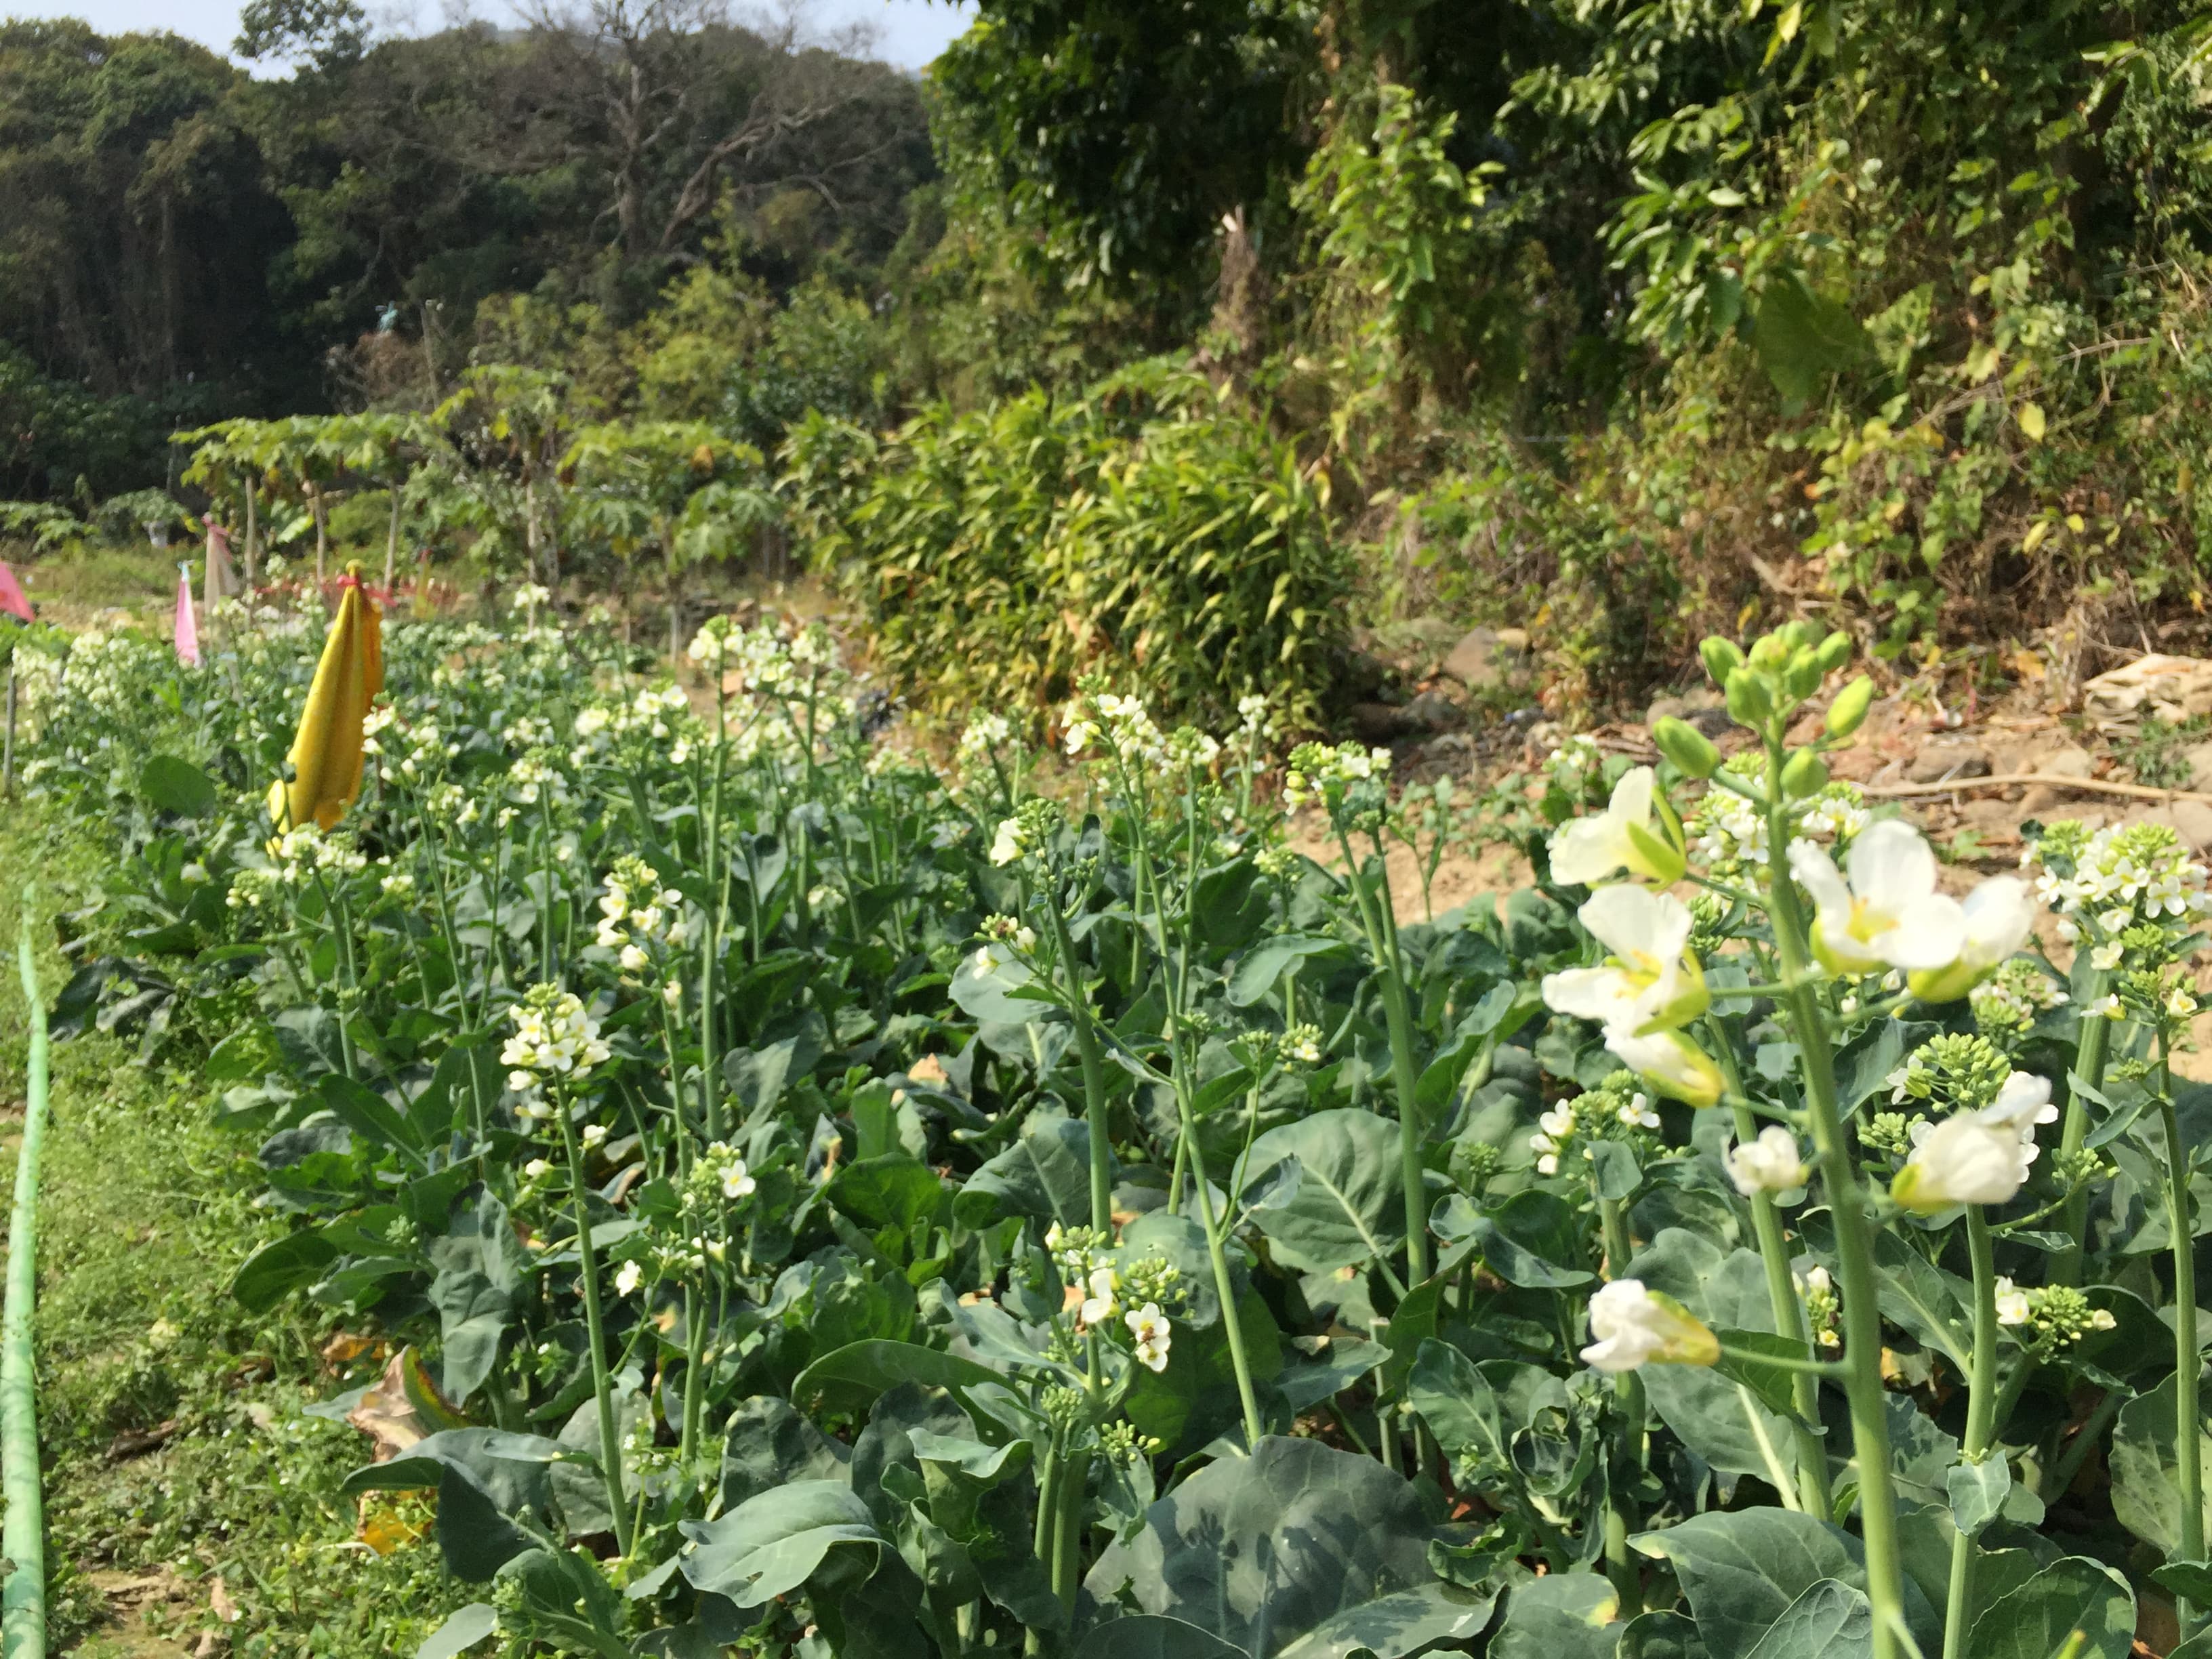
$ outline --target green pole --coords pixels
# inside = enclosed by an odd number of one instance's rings
[[[29,1024],[27,1069],[27,1103],[9,1238],[4,1307],[0,1307],[0,1498],[4,1498],[4,1520],[0,1522],[0,1549],[10,1564],[0,1597],[0,1659],[46,1659],[46,1638],[42,1502],[33,1335],[39,1170],[47,1109],[49,1057],[46,1017],[33,956],[32,895],[27,889],[19,939],[19,963]]]

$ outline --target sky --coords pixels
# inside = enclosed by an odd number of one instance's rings
[[[973,10],[972,0],[949,6],[941,0],[812,0],[806,7],[814,30],[825,33],[856,21],[868,24],[877,31],[876,55],[908,69],[921,69],[966,27]],[[0,14],[26,17],[81,16],[103,34],[167,29],[227,52],[236,34],[240,0],[0,0]],[[366,0],[365,8],[389,32],[425,32],[441,26],[448,8],[434,0],[418,4]],[[512,15],[501,0],[477,0],[473,15],[503,22]],[[741,2],[733,9],[741,15],[761,8]]]

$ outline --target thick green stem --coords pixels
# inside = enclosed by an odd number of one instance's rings
[[[2175,1388],[2175,1447],[2180,1495],[2179,1537],[2175,1559],[2193,1562],[2204,1559],[2199,1386],[2201,1368],[2194,1269],[2194,1239],[2189,1188],[2189,1158],[2179,1137],[2177,1115],[2160,1053],[2160,1107],[2166,1146],[2167,1188],[2166,1202],[2174,1274]],[[2198,1610],[2185,1597],[2176,1597],[2177,1619],[2185,1641],[2193,1633]]]
[[[1972,1267],[1973,1299],[1973,1340],[1966,1424],[1961,1450],[1967,1463],[1977,1463],[1990,1453],[1996,1405],[1997,1321],[1993,1243],[1981,1207],[1969,1205],[1966,1211],[1966,1230]],[[1976,1543],[1963,1532],[1954,1532],[1947,1601],[1943,1659],[1960,1659],[1976,1610],[1973,1588]]]
[[[1090,1192],[1093,1226],[1110,1239],[1112,1233],[1112,1153],[1109,1133],[1109,1110],[1103,1057],[1084,975],[1056,890],[1047,893],[1045,907],[1054,932],[1055,953],[1060,962],[1063,991],[1068,999],[1084,1083],[1090,1157]]]
[[[36,1404],[34,1338],[37,1231],[41,1152],[47,1125],[50,1042],[46,1006],[33,958],[32,917],[36,895],[25,890],[18,942],[19,973],[27,1010],[26,1103],[8,1244],[4,1314],[0,1316],[0,1485],[4,1485],[5,1517],[0,1540],[9,1565],[0,1603],[0,1637],[9,1655],[25,1659],[45,1659],[46,1638],[43,1506]]]
[[[1198,1129],[1180,1066],[1176,1084],[1183,1143],[1189,1158],[1200,1224],[1204,1231],[1244,1422],[1249,1445],[1255,1445],[1263,1431],[1225,1248],[1227,1218],[1216,1216],[1202,1150],[1198,1142]]]
[[[1896,1659],[1905,1629],[1897,1510],[1880,1361],[1883,1340],[1868,1204],[1839,1109],[1826,1018],[1817,994],[1796,895],[1779,854],[1790,842],[1791,825],[1778,787],[1786,760],[1778,726],[1767,736],[1770,845],[1778,854],[1770,868],[1770,914],[1787,992],[1784,1005],[1801,1049],[1808,1115],[1832,1217],[1838,1261],[1845,1352],[1844,1384],[1851,1417],[1872,1621],[1872,1659]]]
[[[1635,1505],[1624,1489],[1630,1476],[1639,1476],[1645,1471],[1645,1397],[1639,1376],[1632,1370],[1615,1375],[1614,1389],[1622,1421],[1605,1524],[1606,1571],[1619,1600],[1621,1618],[1633,1617],[1641,1608],[1641,1573],[1627,1540],[1642,1524]],[[1632,1244],[1621,1203],[1596,1194],[1593,1182],[1593,1196],[1599,1212],[1608,1278],[1620,1278],[1632,1257]]]
[[[1419,1285],[1429,1276],[1426,1189],[1423,1163],[1423,1133],[1418,1103],[1411,1014],[1395,949],[1386,876],[1382,892],[1370,891],[1347,834],[1340,828],[1339,839],[1346,861],[1347,875],[1380,978],[1401,1127],[1401,1173],[1407,1242],[1408,1285]]]
[[[1073,1449],[1066,1454],[1060,1477],[1051,1569],[1052,1589],[1066,1607],[1073,1610],[1080,1582],[1083,1521],[1090,1456],[1088,1452]]]
[[[1810,1326],[1796,1289],[1781,1215],[1771,1195],[1762,1191],[1750,1196],[1755,1237],[1764,1271],[1771,1316],[1778,1334],[1796,1338],[1813,1349]],[[1799,1501],[1808,1512],[1826,1518],[1832,1507],[1826,1449],[1820,1432],[1819,1381],[1816,1376],[1801,1372],[1791,1378],[1796,1417],[1791,1427],[1798,1468]],[[1747,1145],[1756,1138],[1759,1128],[1745,1099],[1742,1084],[1727,1033],[1713,1020],[1713,1049],[1735,1103],[1734,1115],[1738,1144]]]
[[[623,1556],[631,1553],[634,1534],[623,1488],[620,1434],[613,1403],[611,1381],[606,1358],[600,1297],[588,1206],[589,1188],[566,1100],[556,1103],[555,1115],[569,1165],[580,1263],[580,1291],[584,1308],[598,1419],[600,1456],[608,1502]]]
[[[2087,1011],[2108,992],[2109,975],[2094,971],[2085,989],[2084,1006],[2076,1011],[2083,1024],[2074,1067],[2075,1075],[2092,1088],[2101,1088],[2113,1022]],[[2087,1183],[2067,1200],[2061,1228],[2071,1242],[2052,1258],[2047,1281],[2054,1285],[2077,1285],[2081,1274],[2090,1194]],[[2062,1129],[2061,1158],[2069,1161],[2082,1151],[2089,1127],[2088,1103],[2081,1090],[2070,1087]]]

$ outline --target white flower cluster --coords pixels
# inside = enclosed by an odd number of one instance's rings
[[[1103,692],[1090,699],[1088,711],[1080,701],[1069,704],[1066,715],[1065,748],[1071,757],[1101,745],[1127,764],[1163,765],[1171,759],[1169,739],[1137,698]]]
[[[1346,742],[1332,749],[1318,744],[1301,746],[1285,777],[1284,797],[1285,805],[1293,811],[1333,790],[1362,783],[1378,782],[1387,778],[1392,767],[1392,753],[1383,746],[1369,748]]]
[[[1537,1154],[1537,1173],[1547,1177],[1559,1173],[1559,1159],[1580,1133],[1584,1141],[1639,1131],[1658,1130],[1662,1122],[1646,1094],[1606,1089],[1552,1106],[1539,1116],[1539,1130],[1528,1139],[1530,1149]],[[1595,1158],[1595,1148],[1585,1143],[1583,1149],[1585,1159]]]
[[[1756,804],[1733,792],[1716,787],[1709,790],[1686,826],[1701,856],[1714,868],[1765,865],[1769,855],[1770,827],[1765,813]],[[1871,815],[1856,786],[1832,782],[1809,801],[1792,805],[1797,836],[1811,843],[1846,844],[1870,825]]]
[[[319,877],[347,878],[367,869],[368,862],[352,832],[343,830],[325,833],[313,821],[289,829],[270,846],[270,864],[240,871],[227,897],[229,908],[262,908],[279,890],[302,889]]]
[[[2056,824],[2043,840],[2030,842],[2022,853],[2021,868],[2041,870],[2035,881],[2039,895],[2062,915],[2062,933],[2069,939],[2079,938],[2081,919],[2089,917],[2108,944],[2131,925],[2212,914],[2212,891],[2208,891],[2206,866],[2192,856],[2172,828],[2155,823],[2100,829],[2075,848]],[[2070,854],[2070,875],[2051,867],[2052,854]]]
[[[696,1167],[704,1171],[705,1178],[712,1181],[724,1200],[732,1202],[754,1194],[757,1184],[742,1156],[723,1141],[710,1142],[702,1153]]]
[[[580,766],[616,745],[664,745],[670,759],[678,765],[688,760],[698,734],[698,723],[683,689],[672,685],[643,690],[627,701],[586,707],[575,716],[574,763]]]
[[[600,1025],[577,996],[545,982],[534,985],[510,1014],[515,1028],[501,1051],[501,1064],[508,1067],[507,1086],[518,1094],[532,1094],[549,1083],[579,1082],[611,1057],[611,1048],[600,1038]],[[551,1109],[540,1106],[525,1115],[550,1116]],[[586,1145],[592,1144],[586,1128]]]
[[[518,587],[510,601],[510,609],[517,613],[533,614],[537,608],[549,602],[552,597],[550,591],[542,585],[526,582]]]
[[[2008,1202],[2025,1183],[2039,1152],[2035,1138],[2036,1127],[2057,1121],[2059,1110],[2051,1102],[2051,1087],[2047,1079],[2014,1071],[1990,1106],[1959,1111],[1936,1123],[1923,1119],[1911,1128],[1914,1150],[1891,1188],[1893,1197],[1907,1209],[1929,1214],[1956,1204],[1992,1205]]]
[[[956,761],[963,770],[971,769],[980,763],[987,763],[994,753],[1012,742],[1012,724],[1004,714],[991,713],[972,716],[956,745]]]
[[[683,895],[678,889],[663,886],[657,873],[638,858],[626,857],[617,860],[606,878],[599,905],[601,915],[595,937],[599,947],[617,951],[624,974],[641,975],[653,965],[653,957],[647,946],[679,948],[690,941],[691,928]],[[681,981],[672,979],[663,988],[664,1000],[672,1007],[681,1000]]]
[[[394,731],[397,712],[388,705],[373,708],[363,721],[363,754],[376,758],[380,777],[387,784],[418,784],[428,777],[442,775],[447,763],[459,757],[461,745],[447,738],[434,720],[423,720]]]

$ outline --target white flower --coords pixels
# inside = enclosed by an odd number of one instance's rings
[[[1553,1010],[1638,1033],[1679,1026],[1703,1012],[1711,1001],[1701,971],[1686,951],[1693,925],[1688,908],[1672,896],[1625,884],[1600,888],[1577,913],[1584,927],[1613,953],[1603,968],[1568,969],[1545,976],[1541,988],[1544,1000]]]
[[[2125,947],[2119,940],[2115,939],[2093,946],[2090,953],[2093,967],[2100,971],[2109,972],[2118,969],[2124,957]]]
[[[662,988],[662,1000],[665,1007],[672,1011],[680,1008],[684,988],[682,981],[678,979],[671,979]]]
[[[1792,843],[1790,853],[1792,872],[1812,896],[1817,910],[1812,931],[1814,951],[1833,972],[1866,972],[1888,966],[1922,970],[1948,968],[1958,960],[1966,940],[1966,918],[1959,902],[1936,891],[1936,858],[1917,830],[1893,818],[1873,824],[1856,840],[1848,854],[1849,886],[1826,853],[1807,842]]]
[[[1717,1103],[1724,1091],[1725,1080],[1717,1066],[1704,1051],[1678,1031],[1664,1030],[1642,1036],[1616,1025],[1605,1030],[1606,1046],[1624,1065],[1640,1074],[1657,1092],[1694,1107],[1707,1107]]]
[[[2027,1293],[2016,1287],[2010,1277],[2000,1276],[1995,1285],[1995,1297],[1997,1322],[2002,1326],[2020,1326],[2028,1322],[2031,1316],[2031,1304]]]
[[[1088,1294],[1081,1303],[1080,1321],[1085,1327],[1097,1327],[1111,1319],[1119,1310],[1117,1296],[1118,1277],[1112,1267],[1102,1267],[1092,1270],[1088,1278]]]
[[[1603,812],[1575,819],[1552,836],[1549,860],[1553,878],[1562,884],[1595,884],[1626,867],[1632,876],[1667,883],[1680,878],[1683,860],[1652,827],[1656,774],[1651,767],[1636,767],[1621,775]]]
[[[580,1139],[583,1148],[586,1150],[596,1149],[605,1142],[610,1133],[605,1125],[595,1123],[585,1125],[581,1131]]]
[[[1719,1358],[1719,1343],[1713,1333],[1670,1297],[1649,1290],[1639,1279],[1622,1279],[1606,1283],[1591,1298],[1589,1310],[1592,1344],[1583,1350],[1580,1357],[1593,1367],[1607,1372],[1631,1371],[1651,1362],[1711,1365]]]
[[[1908,975],[1908,984],[1916,996],[1929,1003],[1948,1001],[1967,994],[2022,948],[2033,933],[2036,907],[2027,884],[2012,876],[2000,876],[1981,883],[1966,898],[1961,908],[1966,936],[1957,960],[1946,969]]]
[[[539,1158],[531,1159],[524,1165],[523,1171],[526,1177],[533,1181],[544,1178],[551,1171],[551,1165],[546,1159]]]
[[[1172,1334],[1170,1322],[1157,1304],[1148,1302],[1138,1310],[1127,1313],[1124,1321],[1134,1340],[1136,1358],[1155,1373],[1164,1371],[1168,1363]]]
[[[617,1272],[615,1283],[617,1294],[627,1297],[635,1293],[642,1282],[643,1271],[640,1263],[633,1260],[623,1261]]]
[[[1993,1103],[1975,1113],[1979,1121],[1992,1127],[2009,1127],[2024,1140],[2033,1144],[2034,1127],[2058,1121],[2058,1108],[2050,1103],[2053,1087],[2048,1079],[2015,1070],[2009,1074]]]
[[[757,1183],[742,1158],[737,1158],[724,1165],[720,1172],[720,1188],[726,1200],[735,1200],[751,1194],[756,1189]]]
[[[1025,850],[1026,838],[1018,818],[1008,817],[999,823],[988,855],[990,862],[995,866],[1004,866],[1018,860]]]
[[[1995,1205],[2009,1201],[2023,1183],[2036,1150],[2031,1139],[2023,1153],[2022,1136],[2008,1125],[1986,1123],[1978,1112],[1958,1113],[1937,1124],[1916,1126],[1916,1148],[1892,1185],[1892,1197],[1904,1207],[1926,1215],[1957,1204]]]
[[[620,965],[625,972],[635,975],[643,973],[650,964],[650,959],[643,950],[634,943],[623,945],[619,957]]]
[[[1760,1193],[1778,1194],[1806,1185],[1810,1172],[1794,1133],[1781,1125],[1771,1125],[1764,1128],[1753,1141],[1729,1148],[1723,1156],[1727,1172],[1739,1193],[1748,1198]]]

